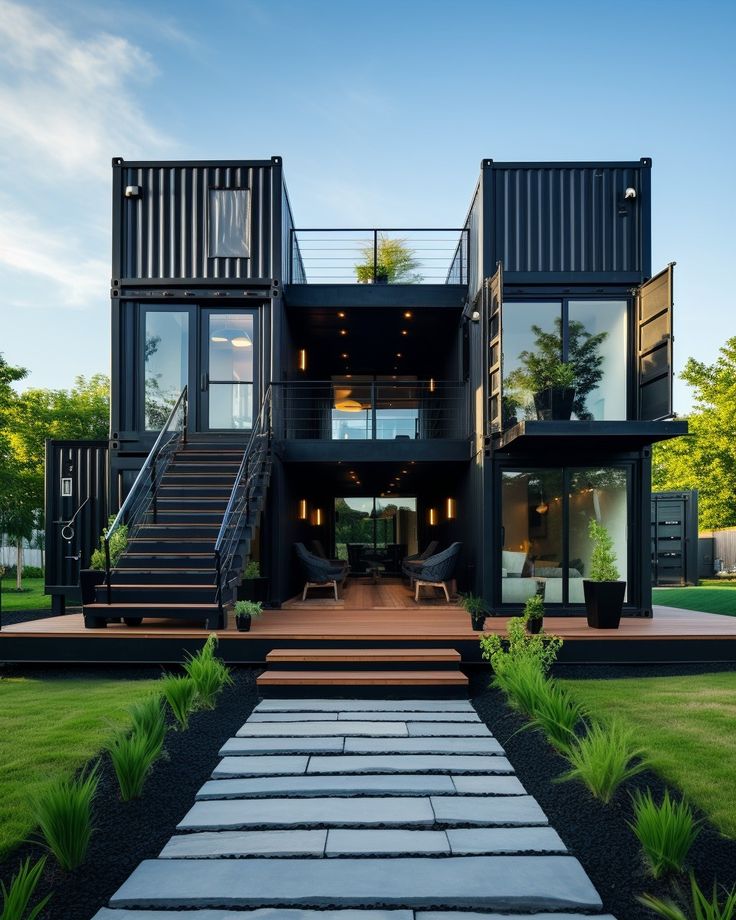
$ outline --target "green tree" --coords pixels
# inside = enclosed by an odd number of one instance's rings
[[[28,510],[27,494],[28,482],[28,467],[15,453],[12,443],[12,420],[13,410],[18,398],[12,385],[28,376],[24,368],[9,365],[0,353],[0,534],[5,534],[12,538],[18,549],[18,562],[22,562],[22,539],[30,536],[33,526],[33,515]],[[16,584],[20,584],[19,575]]]
[[[656,444],[653,451],[653,489],[660,491],[697,489],[699,493],[699,524],[702,530],[736,526],[736,335],[721,347],[717,360],[711,365],[690,358],[680,376],[692,389],[694,408],[688,418],[689,432],[687,436]]]
[[[415,271],[421,265],[414,255],[414,251],[406,245],[406,239],[393,239],[379,234],[377,243],[376,258],[376,277],[385,279],[387,283],[419,283],[423,282],[423,276]],[[364,283],[373,281],[374,275],[374,248],[371,243],[361,249],[363,261],[355,266],[357,280]]]

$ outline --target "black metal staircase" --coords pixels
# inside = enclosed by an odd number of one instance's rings
[[[186,433],[186,393],[185,389],[105,538],[107,564],[104,583],[97,586],[94,602],[84,606],[85,626],[96,629],[121,618],[130,626],[139,625],[145,617],[202,621],[209,630],[223,627],[251,550],[251,542],[265,503],[271,468],[270,389],[265,398],[245,449],[234,448],[213,436]],[[126,526],[128,534],[126,548],[117,561],[110,556],[115,532]]]

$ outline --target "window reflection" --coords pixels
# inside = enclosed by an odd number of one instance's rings
[[[187,311],[146,311],[144,327],[144,384],[145,428],[149,431],[158,431],[163,428],[187,380],[188,371],[189,319]]]
[[[226,313],[214,312],[209,315],[208,329],[209,387],[209,428],[229,430],[238,429],[251,429],[253,421],[254,334],[254,315],[246,313]]]

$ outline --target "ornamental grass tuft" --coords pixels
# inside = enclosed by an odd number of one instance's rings
[[[197,698],[197,688],[195,682],[188,676],[166,675],[161,678],[162,692],[179,726],[183,730],[188,728],[190,716],[196,706]]]
[[[233,683],[230,671],[223,661],[215,656],[215,650],[217,643],[217,637],[213,634],[195,655],[188,655],[184,668],[187,675],[194,683],[197,692],[199,705],[204,709],[215,709],[217,697],[224,687]]]
[[[586,715],[583,705],[574,699],[570,693],[563,688],[555,681],[547,679],[542,683],[543,690],[533,702],[533,710],[530,714],[530,723],[524,728],[536,728],[543,732],[550,744],[560,753],[566,754],[577,740],[576,728],[583,722]]]
[[[653,877],[657,879],[667,874],[682,872],[687,855],[700,831],[700,822],[696,821],[691,806],[683,800],[673,800],[666,789],[662,802],[658,805],[654,800],[650,789],[643,793],[638,791],[633,795],[634,821],[629,825],[640,842]]]
[[[665,920],[736,920],[736,887],[724,892],[725,899],[722,904],[714,881],[711,897],[706,896],[691,873],[690,880],[690,904],[687,911],[670,900],[664,901],[648,894],[638,897],[639,902]],[[680,900],[685,904],[685,898],[681,895]]]
[[[43,910],[51,897],[50,893],[31,908],[30,903],[36,888],[45,868],[46,858],[44,857],[31,866],[30,858],[20,863],[18,872],[13,876],[7,889],[4,883],[0,882],[0,893],[2,900],[0,920],[35,920]]]
[[[565,755],[572,765],[572,769],[560,777],[558,781],[581,780],[593,795],[605,803],[610,802],[621,783],[639,773],[646,767],[641,759],[642,751],[634,746],[632,731],[615,720],[606,725],[594,721],[588,725],[586,734],[575,741],[567,751]]]
[[[38,798],[34,806],[34,816],[46,844],[55,857],[62,869],[69,871],[77,867],[84,861],[92,834],[92,804],[99,782],[99,764],[98,762],[75,778],[61,778],[49,785]]]
[[[157,748],[153,745],[151,736],[135,730],[131,733],[120,734],[114,738],[109,747],[110,758],[118,781],[122,800],[127,801],[140,797],[147,776],[153,764],[161,752],[162,736]]]
[[[131,706],[129,710],[133,734],[137,734],[147,739],[149,747],[155,753],[154,760],[158,757],[162,750],[166,732],[166,718],[160,695],[152,694]]]

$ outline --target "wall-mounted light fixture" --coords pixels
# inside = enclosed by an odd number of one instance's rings
[[[454,498],[448,497],[446,501],[446,516],[448,520],[453,520],[456,516],[456,502]]]
[[[308,514],[307,499],[300,499],[298,509],[298,516],[299,520],[307,520]]]
[[[631,187],[627,187],[625,190],[624,197],[627,200],[635,200],[637,197],[637,193],[635,188]]]
[[[313,526],[322,526],[323,522],[323,516],[322,509],[316,507],[313,512],[312,518],[312,522]]]
[[[125,187],[124,196],[127,198],[140,198],[142,195],[142,187],[138,185],[129,185]]]
[[[307,367],[307,354],[306,349],[303,348],[298,351],[298,369],[301,371],[306,371]]]
[[[429,526],[436,526],[437,522],[437,510],[434,508],[430,508],[428,511],[428,522]]]
[[[435,392],[436,386],[434,378],[430,378],[429,385],[429,390],[431,393]]]

